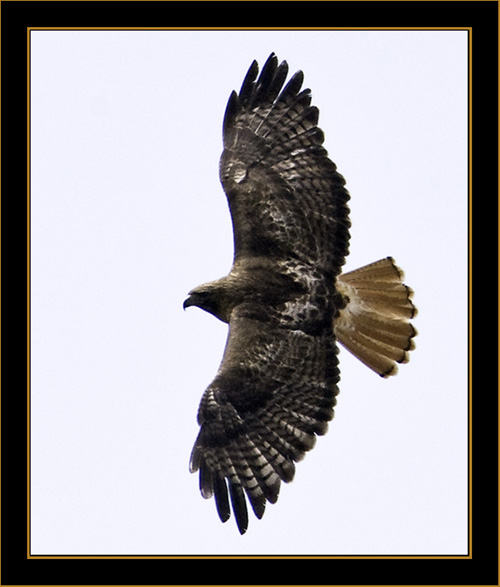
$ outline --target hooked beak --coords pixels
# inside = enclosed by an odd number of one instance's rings
[[[186,299],[183,304],[183,308],[185,311],[187,307],[195,305],[195,302],[192,295],[189,295],[187,299]]]

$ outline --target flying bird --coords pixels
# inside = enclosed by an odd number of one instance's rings
[[[302,88],[303,74],[300,70],[286,82],[289,67],[272,53],[260,72],[256,60],[251,64],[239,92],[231,92],[223,120],[223,151],[220,161],[220,179],[230,207],[234,239],[234,261],[229,275],[191,290],[183,306],[197,306],[229,324],[228,336],[222,361],[215,378],[203,394],[198,414],[200,429],[190,458],[190,472],[198,472],[202,497],[214,498],[220,519],[225,523],[233,512],[241,535],[248,529],[248,503],[258,519],[262,518],[267,502],[276,503],[281,483],[293,481],[296,464],[314,447],[317,436],[324,435],[334,412],[340,377],[337,340],[382,378],[396,373],[398,363],[407,362],[416,332],[410,321],[415,315],[411,289],[403,284],[403,275],[391,256],[349,273],[340,273],[348,252],[350,221],[345,181],[323,147],[324,135],[318,124],[319,109],[311,104],[311,90]]]

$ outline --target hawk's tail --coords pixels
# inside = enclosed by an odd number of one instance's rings
[[[397,373],[397,363],[404,363],[409,361],[409,351],[415,348],[414,337],[417,333],[410,320],[418,313],[411,299],[414,292],[403,283],[403,273],[396,265],[391,256],[350,272],[340,275],[336,283],[337,290],[346,298],[347,304],[334,321],[334,328],[337,339],[353,354],[370,368],[384,378]]]

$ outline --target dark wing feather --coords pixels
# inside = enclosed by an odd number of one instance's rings
[[[224,149],[220,164],[220,177],[229,202],[232,217],[235,249],[235,262],[244,257],[264,254],[278,258],[293,258],[322,269],[329,276],[338,274],[348,251],[349,229],[348,193],[344,186],[344,181],[322,145],[325,136],[318,126],[318,109],[312,105],[309,89],[301,90],[303,73],[298,71],[283,88],[288,70],[286,61],[278,65],[276,56],[271,55],[257,79],[258,67],[255,61],[249,69],[239,94],[233,92],[227,105],[223,128]]]
[[[228,342],[218,374],[203,396],[198,415],[201,429],[191,455],[190,471],[199,471],[201,493],[206,498],[214,496],[220,518],[224,523],[233,511],[241,534],[248,526],[247,499],[257,517],[262,518],[267,502],[276,503],[281,483],[292,481],[297,462],[313,447],[317,436],[325,433],[336,402],[338,378],[337,349],[331,320],[340,306],[334,283],[348,250],[349,226],[347,202],[348,195],[341,177],[322,146],[323,132],[317,127],[318,109],[311,105],[310,90],[301,90],[304,75],[299,71],[284,85],[289,68],[272,54],[259,75],[256,61],[251,65],[239,93],[231,94],[224,118],[224,151],[221,158],[220,175],[229,202],[234,230],[235,260],[232,272],[226,279],[238,283],[240,299],[230,313]]]
[[[191,472],[200,470],[200,489],[205,498],[215,495],[218,514],[224,523],[229,517],[231,504],[240,532],[245,532],[248,522],[245,493],[258,519],[264,514],[266,500],[274,504],[277,500],[281,481],[288,482],[293,479],[295,468],[294,462],[301,460],[307,451],[313,448],[317,435],[325,434],[336,400],[338,379],[337,352],[333,337],[326,331],[321,335],[309,335],[300,330],[283,329],[269,321],[264,322],[246,317],[247,309],[244,303],[233,312],[227,345],[219,372],[205,393],[200,406],[198,417],[201,428],[191,456]]]

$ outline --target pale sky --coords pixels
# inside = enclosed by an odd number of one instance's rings
[[[32,554],[353,554],[465,554],[467,550],[467,375],[467,266],[468,244],[467,151],[467,33],[463,31],[35,31],[31,33],[31,290]],[[290,74],[302,68],[326,137],[325,145],[351,191],[351,244],[346,271],[392,254],[415,292],[417,348],[397,376],[383,381],[343,349],[340,354],[341,381],[337,407],[328,432],[297,467],[296,476],[259,522],[251,512],[248,532],[240,537],[233,519],[222,525],[212,500],[204,501],[198,490],[198,476],[188,473],[188,460],[198,429],[196,414],[201,396],[215,375],[223,352],[228,327],[197,308],[181,309],[188,290],[229,272],[233,254],[230,216],[218,176],[223,113],[231,90],[238,89],[253,58],[262,65],[272,51],[290,64]]]

